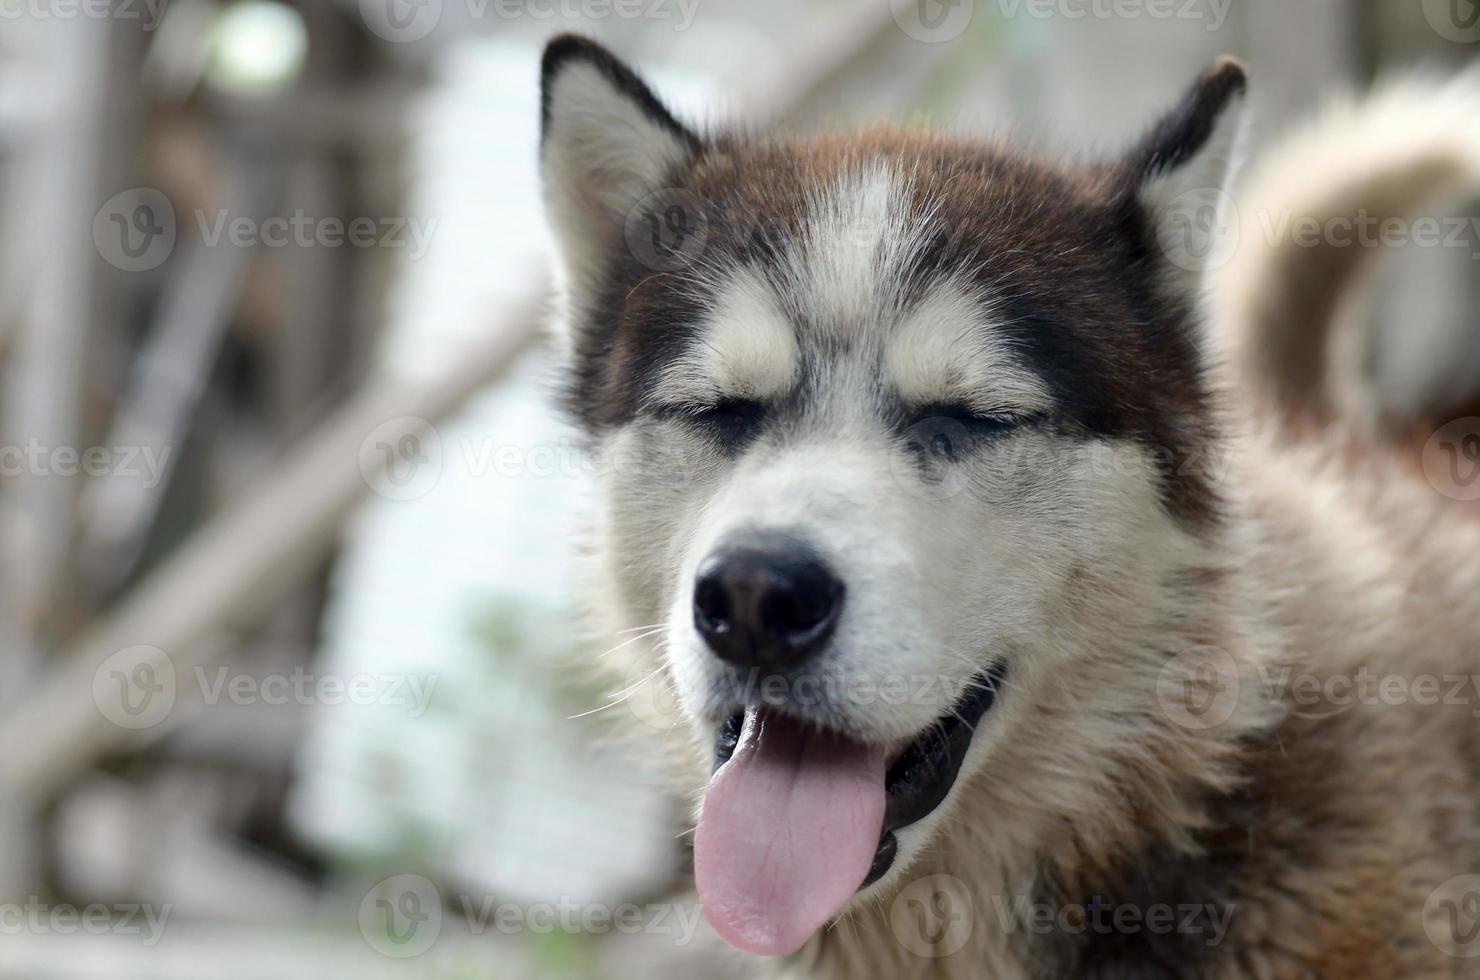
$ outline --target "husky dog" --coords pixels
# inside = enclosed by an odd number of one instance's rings
[[[807,138],[698,131],[677,120],[631,70],[590,40],[564,35],[543,57],[541,170],[564,270],[571,407],[601,464],[596,540],[604,615],[614,637],[639,630],[629,677],[672,692],[677,709],[663,748],[695,801],[694,873],[706,919],[743,960],[793,978],[1328,977],[1480,976],[1480,743],[1480,696],[1469,682],[1480,662],[1480,522],[1457,482],[1446,495],[1408,443],[1344,421],[1328,399],[1324,342],[1363,251],[1269,240],[1278,216],[1405,215],[1446,182],[1480,186],[1480,100],[1460,89],[1398,91],[1377,109],[1350,109],[1269,164],[1234,209],[1221,190],[1240,141],[1244,69],[1222,59],[1119,159],[1073,165],[967,139],[891,127]],[[1201,314],[1213,268],[1213,323]]]

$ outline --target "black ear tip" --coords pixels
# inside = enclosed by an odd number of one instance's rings
[[[586,36],[574,33],[562,33],[551,38],[547,43],[541,59],[541,107],[542,133],[548,130],[551,118],[553,93],[556,81],[569,67],[580,65],[591,66],[616,87],[631,91],[645,92],[644,86],[620,60],[608,48]]]
[[[610,51],[590,38],[574,33],[562,33],[550,39],[545,47],[541,62],[541,81],[547,88],[552,78],[571,62],[583,61],[607,64],[617,61]]]
[[[1247,91],[1249,83],[1247,70],[1241,60],[1229,55],[1223,55],[1216,60],[1201,79],[1201,86],[1220,92],[1225,99],[1232,96],[1242,95]]]
[[[558,99],[557,82],[569,67],[584,65],[595,71],[613,92],[635,104],[647,118],[681,139],[691,149],[698,148],[701,139],[676,120],[637,73],[605,46],[585,36],[572,33],[562,33],[547,41],[541,60],[541,105],[542,143],[549,132]]]
[[[1226,55],[1216,60],[1186,91],[1179,103],[1156,124],[1129,156],[1133,187],[1138,185],[1148,177],[1179,168],[1199,153],[1212,137],[1219,123],[1245,94],[1249,86],[1247,71],[1239,60]]]

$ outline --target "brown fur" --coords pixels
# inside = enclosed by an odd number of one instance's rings
[[[825,934],[781,975],[800,978],[1166,977],[1361,978],[1480,976],[1480,960],[1449,956],[1426,934],[1446,935],[1431,896],[1455,875],[1480,872],[1479,694],[1469,688],[1464,704],[1280,704],[1246,728],[1240,714],[1213,732],[1147,731],[1151,756],[1132,759],[1091,813],[1041,812],[1032,822],[1019,819],[1053,780],[1089,778],[1047,745],[1021,747],[974,780],[955,821],[908,880],[944,873],[963,881],[975,900],[969,945],[940,959],[922,958],[896,941],[893,930],[909,916],[889,903],[856,913]],[[1402,467],[1378,448],[1354,458],[1339,439],[1290,447],[1284,440],[1251,435],[1238,445],[1243,541],[1204,607],[1235,606],[1238,617],[1208,624],[1220,646],[1271,669],[1282,664],[1324,681],[1366,669],[1411,684],[1425,675],[1469,677],[1477,672],[1476,621],[1480,609],[1480,524],[1454,521],[1454,506],[1417,481],[1392,478]],[[1177,937],[1003,934],[994,896],[1030,896],[1061,909],[1100,895],[1119,903],[1220,903],[1233,909],[1228,935],[1215,948]],[[1030,828],[1016,850],[980,828],[1009,813]],[[1074,719],[1046,717],[1039,722],[1046,743]],[[1108,683],[1090,668],[1079,684]],[[1258,683],[1239,696],[1263,701]]]
[[[659,376],[662,365],[683,349],[711,283],[706,263],[720,260],[764,264],[778,244],[792,239],[808,193],[869,160],[884,160],[912,178],[911,193],[920,223],[930,229],[931,245],[918,258],[914,288],[922,287],[940,268],[971,267],[978,282],[999,285],[1003,306],[999,330],[1010,333],[1054,386],[1066,419],[1097,438],[1135,438],[1167,456],[1166,500],[1173,512],[1193,526],[1213,521],[1217,503],[1201,467],[1186,464],[1214,441],[1208,419],[1208,396],[1185,322],[1190,312],[1184,300],[1153,289],[1159,257],[1133,196],[1146,162],[1082,168],[924,131],[878,125],[855,134],[756,140],[720,136],[669,179],[671,198],[704,202],[702,251],[686,270],[652,276],[646,269],[617,266],[606,290],[610,339],[586,348],[578,411],[593,425],[612,426],[632,420],[644,400],[641,379]]]
[[[1161,502],[1199,549],[1168,582],[1130,583],[1081,564],[1044,647],[1096,651],[1046,680],[1054,696],[1001,700],[1013,728],[957,786],[943,827],[888,893],[846,913],[791,959],[737,964],[790,978],[1299,978],[1480,977],[1480,959],[1449,955],[1442,904],[1455,875],[1480,874],[1477,735],[1480,689],[1454,690],[1449,679],[1480,676],[1480,522],[1427,484],[1407,459],[1408,441],[1387,442],[1342,415],[1324,392],[1327,335],[1341,281],[1361,271],[1355,256],[1322,248],[1299,254],[1251,235],[1217,283],[1218,336],[1229,354],[1217,387],[1201,375],[1188,301],[1168,297],[1152,272],[1158,257],[1134,194],[1143,177],[1182,158],[1177,140],[1202,141],[1243,74],[1222,64],[1126,162],[1077,170],[935,136],[886,130],[810,141],[684,140],[693,150],[668,183],[707,203],[708,253],[763,261],[804,208],[799,196],[859,159],[886,158],[911,175],[920,220],[937,222],[938,242],[915,273],[929,277],[937,263],[973,267],[986,282],[1032,284],[1008,305],[1032,329],[1020,339],[1054,390],[1068,427],[1170,453],[1174,465]],[[594,435],[629,422],[643,405],[643,385],[680,346],[704,278],[642,269],[627,257],[613,259],[588,318],[577,326],[574,409]],[[1442,153],[1429,143],[1368,169],[1323,172],[1316,189],[1297,188],[1292,206],[1326,212],[1354,204],[1390,214],[1440,174]],[[1339,126],[1315,152],[1306,144],[1258,183],[1245,222],[1302,172],[1350,154]],[[619,628],[660,617],[673,587],[653,568],[632,592],[613,598]],[[1222,689],[1164,683],[1157,670],[1196,647],[1216,647]],[[665,733],[685,790],[699,799],[710,750],[681,725]],[[1387,704],[1309,696],[1280,682],[1329,685],[1375,675],[1400,693]],[[1171,905],[1177,929],[1082,928],[1106,904],[1140,913]],[[1188,724],[1189,706],[1209,692],[1236,692],[1218,724]],[[600,54],[601,64],[655,116],[651,93]],[[640,642],[628,678],[667,683]],[[1038,904],[1059,918],[1045,930],[1031,929],[1018,903]],[[1433,675],[1448,703],[1418,704],[1421,679]],[[1184,464],[1199,451],[1230,463],[1216,474]],[[965,924],[964,933],[925,928],[933,912]],[[1020,678],[1033,658],[1004,650]],[[1424,89],[1400,110],[1424,112]],[[1053,314],[1076,325],[1060,337]]]
[[[1212,734],[1148,729],[1144,756],[1133,753],[1093,813],[1041,812],[1013,847],[974,828],[1033,805],[1051,780],[1087,778],[1052,750],[1055,731],[1073,718],[1042,718],[1043,744],[998,760],[973,782],[954,823],[908,878],[944,873],[963,881],[976,900],[970,942],[949,957],[922,958],[896,941],[900,909],[884,902],[835,925],[780,974],[796,978],[1167,977],[1362,978],[1480,976],[1480,960],[1448,955],[1424,928],[1443,940],[1446,920],[1436,916],[1435,890],[1456,875],[1480,872],[1479,694],[1458,705],[1370,704],[1316,707],[1270,698],[1249,719],[1240,714]],[[1354,275],[1361,257],[1320,248],[1292,263],[1284,253],[1266,259],[1268,275],[1283,286],[1253,298],[1254,319],[1230,324],[1271,338],[1235,365],[1225,412],[1250,421],[1233,442],[1230,551],[1194,588],[1207,640],[1266,670],[1286,667],[1324,682],[1366,670],[1409,686],[1422,676],[1467,677],[1480,673],[1480,528],[1476,505],[1451,502],[1421,480],[1412,443],[1381,444],[1322,413],[1313,352],[1334,310],[1315,266]],[[1004,935],[990,896],[1027,895],[1064,908],[1095,894],[1135,903],[1223,902],[1233,909],[1228,935],[1216,948],[1146,935],[1096,937]],[[1429,185],[1430,167],[1425,160],[1403,174],[1411,191]],[[1114,682],[1090,669],[1065,685],[1070,704],[1075,686]],[[1225,288],[1250,289],[1237,267],[1225,274]]]
[[[807,961],[782,972],[795,977],[1146,977],[1375,978],[1480,976],[1480,960],[1445,951],[1444,882],[1480,871],[1480,695],[1470,688],[1453,704],[1394,703],[1335,705],[1269,697],[1275,710],[1246,725],[1237,713],[1214,737],[1171,730],[1157,733],[1155,756],[1136,760],[1117,784],[1122,795],[1094,812],[1041,820],[1026,850],[1039,860],[1017,864],[1002,849],[988,854],[972,828],[1021,803],[980,777],[957,823],[911,877],[943,872],[964,880],[973,897],[1029,892],[1069,906],[1095,894],[1145,902],[1215,901],[1234,907],[1229,936],[1214,949],[1153,938],[1004,935],[994,912],[974,908],[971,941],[953,956],[925,960],[905,950],[889,935],[899,913],[887,905],[862,913],[819,938]],[[1480,504],[1451,501],[1426,483],[1415,463],[1424,437],[1381,441],[1364,425],[1335,416],[1326,397],[1325,330],[1335,318],[1333,293],[1361,271],[1361,250],[1268,248],[1250,241],[1219,279],[1220,332],[1233,338],[1225,413],[1242,421],[1234,438],[1226,564],[1209,574],[1199,597],[1217,644],[1269,670],[1288,667],[1323,682],[1367,671],[1416,694],[1425,675],[1468,679],[1480,669]],[[1265,171],[1244,215],[1248,231],[1256,208],[1294,207],[1297,214],[1366,207],[1378,214],[1408,213],[1436,186],[1452,185],[1460,157],[1472,184],[1480,179],[1468,150],[1435,142],[1385,163],[1371,185],[1359,159],[1338,173],[1316,167],[1308,142]],[[996,770],[1021,785],[1071,763],[1046,752],[1015,757]],[[1346,129],[1366,117],[1348,109],[1338,126],[1319,135],[1326,156],[1341,158]],[[1322,186],[1313,201],[1298,184],[1301,173],[1319,175]],[[1420,115],[1431,108],[1411,97],[1403,108]]]

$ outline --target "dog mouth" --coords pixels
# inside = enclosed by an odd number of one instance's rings
[[[994,704],[1006,672],[1000,664],[975,674],[960,702],[893,754],[884,746],[864,743],[768,706],[752,706],[731,716],[715,733],[715,766],[695,840],[695,872],[704,912],[724,940],[741,950],[764,955],[790,955],[843,909],[856,893],[882,878],[894,864],[898,848],[897,832],[927,817],[945,801],[955,783],[980,720]]]

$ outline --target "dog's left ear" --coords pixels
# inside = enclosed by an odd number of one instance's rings
[[[661,185],[665,177],[700,149],[699,137],[673,117],[641,79],[609,50],[590,40],[573,34],[553,38],[544,51],[541,70],[541,174],[549,221],[577,291],[593,288],[603,268],[623,245],[625,222],[632,208]]]
[[[1237,161],[1244,129],[1245,113],[1243,104],[1248,85],[1246,71],[1237,60],[1224,56],[1193,84],[1178,104],[1158,122],[1125,159],[1123,175],[1140,206],[1144,208],[1160,246],[1174,266],[1186,273],[1187,285],[1194,289],[1209,266],[1225,259],[1227,222],[1234,217],[1224,213],[1225,190]]]

